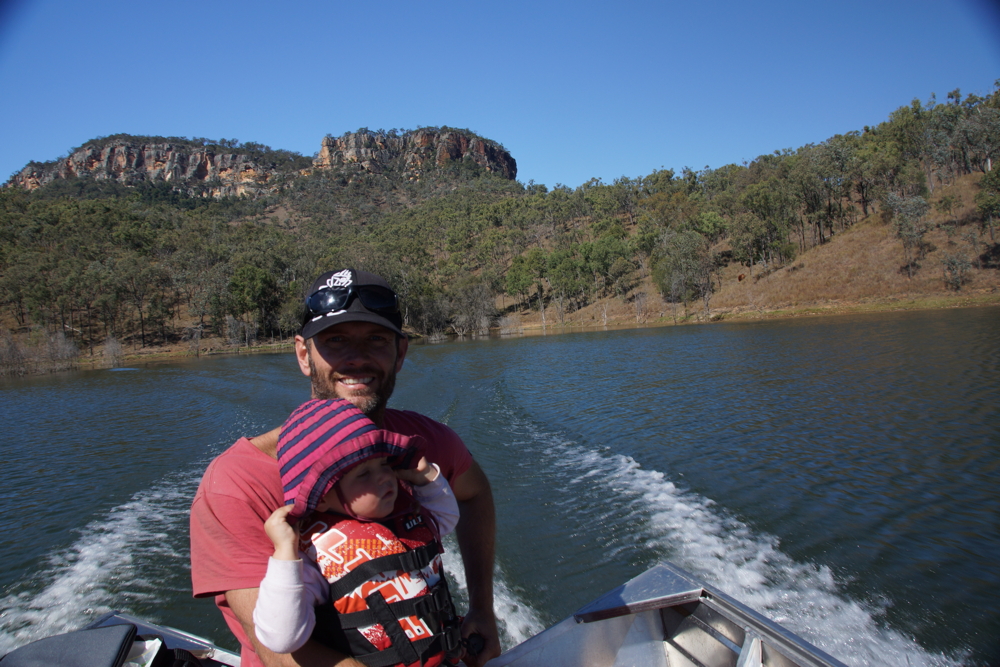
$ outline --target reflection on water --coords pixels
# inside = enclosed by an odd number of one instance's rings
[[[996,655],[1000,605],[998,462],[1000,458],[1000,352],[998,308],[606,332],[411,347],[393,403],[446,421],[462,435],[492,480],[498,508],[498,596],[507,644],[521,640],[660,559],[672,559],[789,626],[849,664],[978,664]],[[0,415],[12,435],[5,446],[0,579],[4,586],[0,640],[6,647],[106,607],[116,607],[225,640],[223,625],[210,604],[189,599],[185,509],[209,459],[241,435],[262,432],[281,422],[309,391],[290,354],[218,359],[145,368],[133,373],[89,372],[3,383]],[[451,555],[446,563],[462,590],[461,566]],[[56,605],[62,613],[49,619],[43,611]]]

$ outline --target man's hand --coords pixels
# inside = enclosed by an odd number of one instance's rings
[[[501,653],[495,616],[492,608],[485,612],[471,608],[463,621],[461,633],[464,640],[473,635],[479,635],[483,640],[483,645],[479,652],[473,656],[467,653],[461,660],[469,667],[479,667]]]
[[[474,460],[469,469],[455,480],[453,490],[460,509],[460,520],[455,530],[463,560],[468,588],[470,608],[463,623],[462,632],[463,639],[474,633],[481,635],[484,641],[484,648],[476,657],[468,656],[462,660],[470,667],[479,667],[501,653],[493,605],[493,578],[495,539],[495,512],[491,488],[487,477]]]

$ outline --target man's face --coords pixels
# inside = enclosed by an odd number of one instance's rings
[[[313,399],[347,399],[377,423],[394,389],[396,373],[401,369],[409,342],[404,338],[398,339],[394,332],[377,324],[362,322],[347,322],[330,327],[305,342],[300,336],[296,337],[296,353],[301,371],[311,379]]]

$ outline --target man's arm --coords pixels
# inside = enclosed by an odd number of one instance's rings
[[[225,594],[228,605],[241,623],[257,654],[266,667],[365,667],[362,663],[309,639],[301,648],[290,654],[276,654],[265,647],[257,639],[252,618],[258,595],[258,588],[249,588],[227,591]]]
[[[473,634],[480,634],[485,641],[482,651],[476,657],[468,656],[463,661],[471,667],[478,667],[501,653],[493,604],[493,573],[495,553],[495,512],[491,488],[488,479],[476,462],[472,461],[471,466],[454,481],[453,491],[460,507],[460,519],[456,528],[456,534],[463,560],[469,596],[469,611],[464,620],[462,631],[463,638]]]

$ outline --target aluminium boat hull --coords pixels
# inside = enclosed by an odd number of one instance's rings
[[[780,667],[845,667],[842,663],[781,626],[704,583],[672,563],[661,563],[580,609],[572,616],[518,645],[488,663],[488,667]]]
[[[670,563],[661,563],[578,610],[575,614],[514,647],[486,664],[490,667],[847,667],[791,632]],[[120,612],[109,613],[90,624],[89,629],[132,622],[140,635],[159,635],[169,649],[182,648],[194,654],[208,667],[240,667],[240,657],[215,645],[212,641],[181,630],[153,624]]]

